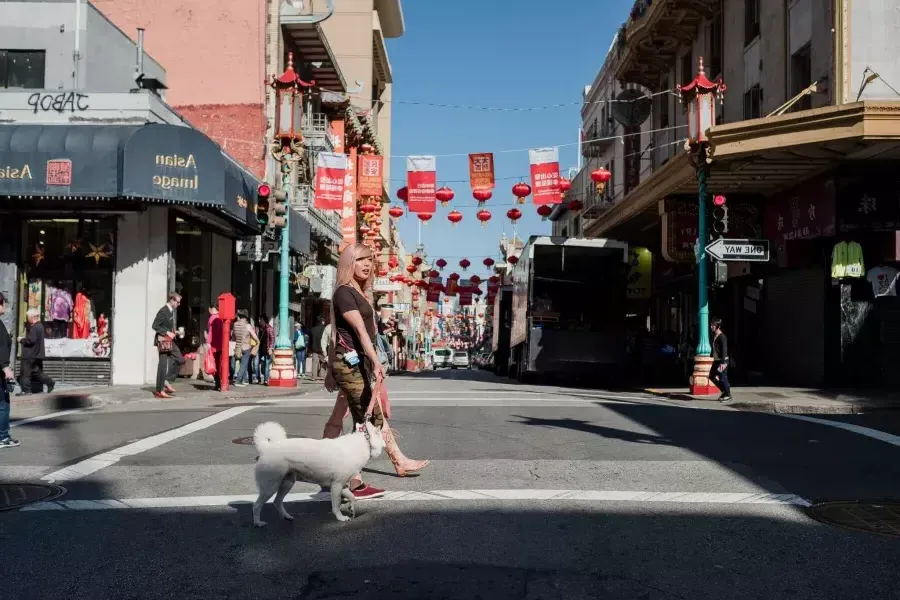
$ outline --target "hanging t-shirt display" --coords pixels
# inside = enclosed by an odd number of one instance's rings
[[[886,266],[880,266],[870,270],[867,275],[866,279],[872,286],[874,297],[897,296],[896,286],[898,278],[900,278],[900,271],[892,267]]]
[[[842,241],[835,245],[832,254],[832,277],[836,279],[845,278],[861,278],[865,272],[862,248],[857,242],[846,242]]]

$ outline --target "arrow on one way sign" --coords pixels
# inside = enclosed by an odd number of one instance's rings
[[[707,254],[716,259],[722,261],[741,261],[764,262],[769,261],[769,241],[764,239],[752,240],[754,239],[718,239],[707,246],[705,250]]]

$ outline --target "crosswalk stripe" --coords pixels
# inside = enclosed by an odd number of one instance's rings
[[[463,501],[512,501],[547,502],[572,501],[638,503],[691,503],[747,505],[752,504],[809,506],[810,502],[799,496],[791,494],[714,492],[710,493],[584,490],[504,489],[485,490],[459,490],[403,491],[387,492],[383,498],[373,500],[381,502]],[[256,495],[222,495],[218,496],[204,496],[51,501],[25,506],[21,511],[73,511],[221,507],[251,503],[256,500]],[[286,498],[285,502],[330,502],[330,495],[326,492],[311,493],[291,493]]]

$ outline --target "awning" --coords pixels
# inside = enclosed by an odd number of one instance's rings
[[[291,207],[289,219],[289,245],[291,250],[307,256],[311,255],[311,228],[310,224],[299,211]]]
[[[707,185],[711,194],[752,194],[768,196],[790,188],[832,169],[847,161],[900,159],[900,102],[879,100],[838,105],[716,126],[709,130],[712,159]],[[680,152],[642,181],[640,185],[588,227],[586,234],[597,237],[643,212],[656,215],[658,202],[669,195],[697,194],[696,172],[685,152]]]
[[[241,234],[259,233],[252,202],[256,195],[258,180],[223,153],[215,142],[193,128],[165,124],[125,125],[23,125],[0,125],[0,197],[70,200],[102,199],[175,204],[200,208],[223,214]]]

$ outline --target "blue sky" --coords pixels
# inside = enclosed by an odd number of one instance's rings
[[[514,201],[510,189],[516,181],[503,178],[528,175],[528,151],[500,154],[500,150],[574,144],[560,148],[561,168],[576,167],[581,90],[592,81],[602,63],[617,28],[623,23],[633,2],[627,0],[563,0],[553,3],[530,0],[406,0],[403,5],[407,30],[402,38],[387,41],[394,76],[391,193],[403,186],[406,172],[405,155],[495,152],[497,186],[487,206],[494,216],[484,229],[474,216],[477,211],[468,183],[468,157],[437,157],[438,186],[446,182],[457,194],[449,208],[439,208],[432,221],[421,229],[426,251],[432,260],[444,256],[454,267],[464,254],[478,267],[485,256],[499,257],[498,240],[503,232],[510,236],[513,228],[505,215]],[[528,107],[575,102],[570,106],[530,112],[495,112],[402,104],[416,102],[497,107]],[[519,237],[550,232],[550,221],[542,223],[529,199],[519,223]],[[408,252],[416,246],[418,221],[413,215],[400,218],[399,228]],[[465,217],[455,229],[445,217],[454,205]]]

